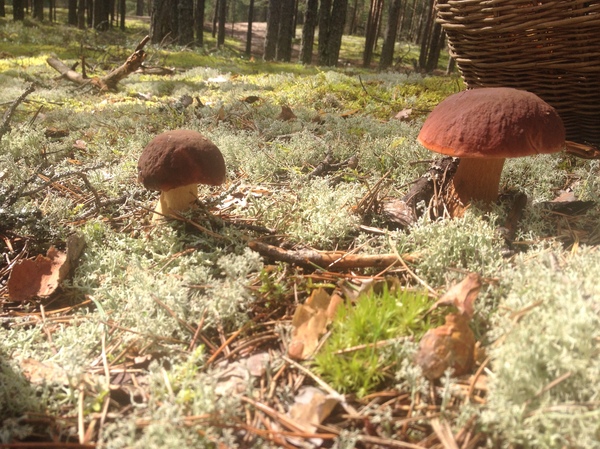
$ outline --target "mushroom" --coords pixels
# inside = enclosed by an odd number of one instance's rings
[[[532,93],[512,88],[494,87],[469,90],[451,95],[436,106],[425,121],[417,140],[429,150],[451,156],[460,158],[458,167],[449,187],[449,200],[458,202],[449,206],[454,215],[460,215],[471,201],[477,200],[489,204],[497,199],[501,173],[506,158],[557,152],[565,148],[565,130],[563,122],[554,108]]]
[[[156,221],[169,214],[173,211],[184,211],[189,209],[197,199],[198,193],[198,183],[210,185],[219,185],[223,183],[225,178],[225,165],[223,157],[218,147],[207,138],[198,132],[190,130],[179,129],[164,132],[154,137],[143,150],[138,162],[138,180],[148,189],[161,191],[160,198],[156,207],[152,220]]]

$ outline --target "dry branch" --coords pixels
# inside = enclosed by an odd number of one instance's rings
[[[118,83],[123,79],[140,68],[146,56],[143,48],[149,40],[149,36],[146,36],[138,45],[135,50],[122,65],[101,77],[88,78],[83,74],[77,72],[58,59],[53,57],[47,58],[47,63],[61,74],[61,76],[79,85],[85,85],[90,84],[101,91],[116,90]]]
[[[340,251],[318,251],[310,249],[292,250],[286,250],[279,247],[255,240],[248,243],[249,247],[263,256],[276,260],[302,266],[316,266],[329,269],[345,269],[379,267],[389,267],[398,264],[402,264],[402,262],[397,254],[382,254],[376,255],[352,254]],[[412,262],[416,260],[415,256],[407,254],[400,256],[405,262]]]
[[[10,130],[10,121],[20,103],[22,103],[26,98],[30,94],[35,90],[35,86],[31,83],[26,89],[10,106],[5,112],[2,119],[2,123],[0,123],[0,140],[4,134]]]

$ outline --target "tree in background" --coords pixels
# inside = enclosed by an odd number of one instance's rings
[[[273,61],[276,56],[277,43],[279,31],[279,25],[281,14],[281,4],[280,0],[269,0],[269,3],[267,17],[266,32],[263,59],[266,61]]]
[[[219,48],[224,45],[225,41],[225,27],[227,16],[226,18],[227,12],[227,4],[226,0],[219,0],[216,7],[217,11],[217,47]]]
[[[252,50],[252,32],[254,17],[254,0],[250,0],[248,7],[247,25],[246,42],[245,53],[247,56],[251,56]]]
[[[171,2],[168,0],[153,0],[151,5],[150,22],[150,30],[149,32],[152,44],[160,44],[168,35],[172,34],[172,22],[171,17],[172,11]]]
[[[314,40],[315,32],[318,20],[318,0],[306,0],[305,9],[304,22],[302,30],[302,42],[300,56],[300,61],[304,64],[311,64],[314,45]]]
[[[196,44],[201,47],[204,45],[204,41],[203,37],[204,31],[205,6],[205,0],[196,0],[196,7],[194,17],[194,25],[196,32]]]
[[[180,46],[194,45],[194,0],[178,0],[178,42]]]
[[[373,53],[376,45],[379,32],[383,9],[383,0],[371,0],[369,14],[367,18],[367,22],[365,34],[365,44],[363,54],[363,67],[369,67],[372,61]]]
[[[319,58],[319,65],[330,66],[336,66],[339,58],[339,52],[341,47],[342,37],[346,21],[346,17],[348,0],[321,0],[321,4],[319,12],[319,22],[318,20],[319,32],[318,50]]]
[[[401,0],[392,0],[388,9],[388,19],[384,41],[382,47],[379,65],[379,69],[385,69],[392,65],[394,50],[398,28],[401,8]]]
[[[22,0],[13,0],[13,20],[17,21],[19,20],[23,21],[25,16],[24,1]]]

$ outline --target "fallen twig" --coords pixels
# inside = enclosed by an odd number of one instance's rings
[[[402,263],[397,254],[351,254],[339,251],[318,251],[310,249],[292,250],[288,250],[272,245],[254,240],[249,242],[248,247],[264,256],[280,261],[294,264],[302,266],[317,266],[322,268],[335,269],[367,268],[372,267],[387,267]],[[404,261],[414,262],[416,257],[410,254],[406,254],[401,256]]]
[[[2,123],[0,123],[0,140],[4,134],[10,130],[10,122],[15,112],[17,107],[25,100],[28,95],[35,91],[35,86],[31,83],[26,89],[16,100],[14,100],[10,106],[5,112],[3,116]]]

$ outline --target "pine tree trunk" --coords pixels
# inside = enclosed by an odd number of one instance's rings
[[[328,51],[328,58],[327,65],[333,67],[337,65],[345,26],[348,0],[333,0],[332,12],[331,13],[329,30]]]
[[[433,29],[428,52],[426,66],[426,71],[430,72],[434,71],[437,67],[441,51],[445,43],[445,36],[442,29],[441,24],[435,22],[433,25]]]
[[[24,0],[13,0],[13,20],[16,21],[20,21],[24,20],[25,14],[24,4]]]
[[[294,32],[293,28],[295,0],[281,0],[280,21],[277,41],[276,58],[279,61],[289,62],[291,60],[292,42]]]
[[[245,53],[249,58],[252,54],[252,32],[254,17],[253,19],[254,13],[254,0],[249,0],[248,13],[247,25],[246,42]]]
[[[302,31],[302,43],[300,57],[300,61],[304,64],[311,64],[314,45],[315,30],[317,25],[318,15],[318,0],[306,0],[306,5],[303,28]]]
[[[194,4],[194,0],[178,0],[178,13],[179,17],[178,22],[179,29],[178,34],[178,42],[180,46],[194,45],[194,18],[193,14]]]
[[[77,20],[77,0],[68,0],[68,18],[67,22],[68,24],[73,26],[77,26],[78,21]]]
[[[365,35],[365,46],[363,54],[363,67],[369,67],[371,63],[374,50],[377,40],[377,35],[379,28],[379,22],[381,19],[381,15],[383,7],[383,0],[371,0],[370,11],[367,22],[367,27]]]
[[[33,17],[39,21],[43,21],[44,19],[44,13],[43,9],[44,5],[44,1],[42,0],[33,0]]]
[[[281,14],[281,0],[269,0],[269,6],[267,14],[267,25],[263,58],[266,61],[272,61],[276,58],[277,45],[279,30],[279,26]]]
[[[196,39],[196,45],[202,48],[203,44],[204,25],[205,13],[205,0],[196,0],[195,12],[194,19],[194,23]]]
[[[217,47],[219,48],[224,45],[225,41],[225,29],[227,8],[227,4],[226,0],[219,0],[218,7],[218,13],[217,20],[218,24],[217,37]]]
[[[392,65],[393,61],[393,57],[398,27],[402,0],[392,0],[389,6],[388,15],[388,21],[384,41],[382,47],[379,68],[381,69],[385,69]]]
[[[85,17],[86,10],[86,6],[85,8],[86,1],[84,0],[77,0],[78,4],[77,11],[77,28],[80,29],[85,29],[86,23],[86,15]]]
[[[152,5],[150,19],[150,34],[152,44],[160,44],[172,31],[171,26],[172,22],[171,18],[172,10],[169,0],[153,0]]]
[[[144,0],[136,0],[136,16],[143,16],[144,14]]]
[[[328,65],[329,59],[328,51],[329,51],[328,43],[329,39],[329,28],[331,17],[331,8],[332,0],[321,0],[320,4],[318,26],[318,65]]]

